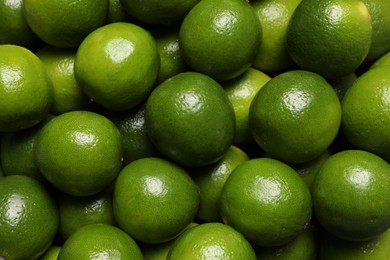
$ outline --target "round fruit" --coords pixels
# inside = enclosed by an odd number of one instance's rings
[[[80,0],[76,1],[60,0],[55,1],[47,0],[23,0],[23,12],[27,23],[36,34],[44,41],[50,45],[57,47],[63,47],[67,48],[72,47],[77,47],[84,38],[91,32],[105,23],[108,10],[108,0]]]
[[[312,190],[313,204],[315,214],[318,220],[324,228],[332,234],[345,240],[360,241],[371,239],[379,235],[385,231],[390,227],[390,168],[389,164],[377,155],[361,150],[344,150],[333,155],[323,164],[313,184]]]
[[[52,94],[51,90],[44,66],[37,56],[27,49],[16,45],[0,45],[0,132],[10,132],[28,128],[38,123],[47,116],[52,100]]]
[[[142,102],[149,94],[157,77],[159,69],[159,56],[155,40],[148,31],[134,24],[121,22],[109,24],[98,28],[87,36],[80,45],[77,51],[74,70],[76,79],[79,83],[81,88],[92,100],[106,108],[112,110],[126,110],[131,108]]]
[[[303,69],[312,71],[328,78],[335,78],[347,75],[355,71],[362,63],[368,54],[371,44],[372,31],[371,18],[366,6],[362,0],[302,0],[291,17],[287,32],[287,45],[288,51],[295,63]]]
[[[114,190],[114,214],[119,227],[136,240],[146,243],[160,243],[168,241],[178,236],[194,219],[198,208],[199,200],[198,188],[187,172],[178,166],[162,158],[149,157],[137,160],[132,162],[123,168],[116,180]]]
[[[254,251],[249,242],[238,232],[229,226],[222,223],[206,223],[193,227],[186,231],[179,237],[176,240],[168,253],[167,260],[184,259],[226,259],[255,260],[256,256]]]
[[[181,25],[179,36],[179,41],[182,54],[185,61],[195,70],[206,74],[217,80],[224,80],[231,79],[238,76],[251,66],[258,51],[262,36],[261,26],[259,20],[251,6],[246,1],[240,0],[202,0],[188,13]]]
[[[86,196],[95,194],[106,188],[116,177],[120,170],[122,163],[122,154],[121,139],[119,131],[113,123],[105,117],[95,113],[86,111],[72,111],[60,115],[54,118],[45,125],[41,130],[36,141],[34,151],[37,164],[43,175],[51,184],[60,190],[71,195],[78,196]]]
[[[356,147],[379,155],[386,160],[390,160],[390,142],[388,135],[390,128],[390,67],[384,66],[368,70],[357,79],[345,94],[342,104],[342,111],[343,115],[342,122],[342,132],[346,139]]]
[[[130,259],[139,260],[143,259],[142,252],[134,240],[122,230],[113,226],[105,224],[91,224],[81,228],[65,241],[58,256],[58,260],[70,260],[77,259],[81,260],[98,259]]]
[[[263,86],[252,101],[249,114],[250,127],[255,140],[262,149],[273,157],[289,163],[301,163],[309,161],[319,156],[328,148],[335,138],[338,132],[341,121],[341,106],[338,97],[330,84],[325,81],[320,75],[311,72],[299,70],[284,72],[273,78]]]
[[[204,166],[213,163],[220,159],[231,145],[234,137],[235,121],[234,110],[223,88],[215,81],[211,78],[203,74],[194,72],[184,72],[172,77],[161,84],[152,92],[147,101],[145,112],[145,119],[146,131],[152,142],[162,154],[180,164],[187,166]]]
[[[48,191],[37,181],[30,177],[17,175],[0,178],[0,259],[36,259],[48,249],[57,232],[59,221],[59,214],[55,203]]]
[[[279,246],[293,241],[306,227],[311,217],[311,199],[310,192],[306,184],[298,173],[287,165],[274,159],[266,158],[256,158],[245,162],[236,167],[230,175],[223,188],[220,201],[221,205],[221,213],[223,221],[234,228],[246,237],[253,245],[262,246]]]

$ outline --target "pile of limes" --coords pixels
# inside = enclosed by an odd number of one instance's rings
[[[390,1],[384,0],[78,0],[0,0],[0,260],[56,259],[65,260],[110,259],[239,259],[332,260],[367,259],[390,260]]]

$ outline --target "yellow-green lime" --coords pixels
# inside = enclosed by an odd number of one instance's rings
[[[390,52],[387,53],[378,58],[370,67],[370,69],[376,68],[377,67],[386,66],[390,66]]]
[[[383,55],[390,51],[390,38],[386,36],[390,34],[390,2],[386,0],[363,0],[363,1],[367,8],[371,17],[372,27],[372,39],[370,48],[367,56],[365,60],[366,62],[370,62],[374,61]]]
[[[167,260],[192,259],[222,259],[231,260],[235,259],[246,260],[255,260],[256,256],[254,250],[249,242],[245,239],[243,235],[231,227],[222,223],[211,222],[198,225],[186,231],[176,239],[171,248],[167,257]]]
[[[269,158],[255,158],[242,163],[235,168],[226,181],[222,191],[220,202],[221,214],[223,221],[234,228],[246,237],[253,245],[260,246],[280,246],[288,243],[294,240],[297,236],[303,232],[311,218],[312,210],[310,192],[306,184],[298,173],[286,164],[277,160]]]
[[[82,42],[78,48],[74,66],[74,70],[76,79],[79,83],[81,88],[92,100],[106,108],[112,110],[127,110],[139,104],[146,99],[153,86],[158,74],[159,68],[159,56],[155,40],[148,31],[137,25],[130,23],[119,22],[109,24],[101,27],[89,34]]]
[[[301,163],[309,161],[319,156],[328,148],[335,138],[339,130],[341,119],[341,106],[338,98],[332,87],[324,78],[317,74],[312,72],[300,70],[292,70],[278,75],[273,78],[263,86],[252,101],[249,113],[249,117],[250,127],[255,140],[262,149],[273,157],[289,163]]]
[[[235,146],[231,146],[220,160],[213,164],[203,167],[191,169],[189,171],[196,184],[198,185],[200,193],[200,202],[197,217],[206,222],[214,222],[218,221],[221,222],[220,209],[220,198],[223,187],[227,179],[233,170],[239,165],[249,159],[248,155],[241,149]]]
[[[40,131],[35,144],[34,151],[38,167],[45,178],[54,186],[58,189],[71,195],[78,196],[86,196],[96,194],[104,189],[115,179],[121,168],[122,162],[122,148],[121,137],[118,129],[110,120],[103,116],[90,111],[73,111],[59,115],[48,122]]]
[[[357,260],[390,259],[390,229],[379,236],[370,240],[361,242],[351,241],[347,241],[336,237],[326,232],[321,235],[321,242],[319,246],[319,251],[318,258],[321,260]]]
[[[303,69],[315,72],[327,78],[335,78],[347,75],[353,72],[362,64],[368,53],[371,45],[372,29],[371,17],[367,8],[362,0],[352,0],[348,1],[338,0],[302,0],[294,12],[289,23],[287,33],[287,46],[289,54],[295,63]]]
[[[52,98],[51,87],[48,80],[44,66],[38,57],[29,50],[23,47],[15,45],[4,44],[0,46],[0,132],[10,132],[25,129],[37,124],[46,117],[51,106]]]
[[[194,220],[198,209],[199,201],[199,194],[198,187],[184,169],[169,161],[161,158],[153,157],[137,159],[124,167],[121,171],[115,182],[113,198],[114,212],[115,218],[120,228],[130,235],[135,240],[146,243],[163,243],[175,238]]]
[[[31,50],[35,49],[43,44],[41,41],[32,31],[25,20],[22,8],[23,4],[23,0],[15,0],[11,1],[0,1],[0,44],[13,44],[17,45],[22,46]]]
[[[53,245],[38,259],[41,260],[57,260],[61,247],[62,246],[57,246]]]
[[[105,224],[91,224],[81,228],[68,238],[62,246],[57,260],[72,260],[76,259],[80,260],[101,259],[126,259],[139,260],[143,259],[142,253],[139,247],[133,238],[132,238],[122,230],[113,226]]]
[[[82,227],[91,224],[103,224],[114,225],[116,224],[113,212],[113,203],[112,194],[108,192],[102,192],[95,195],[83,197],[77,197],[62,193],[60,193],[56,201],[58,205],[60,216],[60,220],[59,233],[64,240],[68,239],[72,234]]]
[[[316,177],[312,187],[312,195],[314,212],[319,223],[329,232],[334,235],[343,239],[355,241],[362,241],[374,238],[387,230],[390,226],[390,167],[388,163],[377,155],[361,150],[344,150],[333,155],[324,163]]]
[[[221,85],[211,78],[203,74],[195,72],[183,72],[172,77],[162,83],[153,90],[147,101],[145,111],[145,124],[147,133],[152,142],[162,154],[175,162],[185,166],[201,167],[213,163],[220,159],[231,145],[233,140],[235,129],[235,117],[233,108],[227,95]]]
[[[254,9],[261,23],[263,36],[261,44],[260,44],[258,53],[252,66],[266,73],[276,73],[285,70],[294,64],[287,50],[287,28],[292,15],[301,0],[258,0],[250,2]]]
[[[345,95],[342,104],[342,111],[343,115],[342,122],[342,132],[346,139],[357,148],[369,151],[378,154],[386,160],[390,160],[390,141],[387,134],[390,130],[390,116],[389,112],[390,108],[390,67],[384,66],[369,70],[357,78]]]
[[[200,0],[168,0],[164,1],[154,0],[120,0],[126,12],[138,20],[150,24],[161,24],[168,25],[179,21],[183,19],[184,17]]]
[[[94,105],[80,88],[74,76],[74,62],[76,55],[76,50],[72,49],[58,48],[47,45],[35,53],[42,61],[50,80],[53,92],[53,102],[50,111],[51,114],[58,115],[67,112],[77,110],[91,110],[94,106]]]
[[[251,66],[256,56],[261,42],[262,36],[261,26],[258,18],[252,7],[248,2],[240,0],[203,0],[196,4],[186,16],[181,24],[179,35],[179,41],[182,54],[184,59],[191,68],[199,72],[205,73],[217,80],[224,80],[231,79],[238,76]]]
[[[78,46],[83,39],[90,33],[101,26],[105,23],[108,10],[108,0],[81,0],[75,1],[59,0],[55,1],[47,0],[24,0],[22,5],[23,13],[28,25],[36,35],[48,44],[57,47],[73,48]]]
[[[57,232],[59,221],[59,216],[57,207],[52,197],[42,184],[31,177],[19,175],[0,177],[0,259],[36,259],[43,254],[50,246]]]
[[[236,124],[235,134],[233,144],[238,145],[246,144],[254,141],[250,130],[249,123],[249,113],[250,105],[253,99],[257,93],[261,88],[266,83],[271,79],[268,75],[258,70],[250,68],[248,70],[238,77],[234,79],[222,82],[221,84],[224,88],[227,94],[229,99],[233,106],[235,112]]]

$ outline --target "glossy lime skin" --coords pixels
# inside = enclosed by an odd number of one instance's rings
[[[184,232],[173,244],[168,254],[167,259],[171,260],[178,259],[225,259],[229,260],[238,259],[246,260],[257,259],[253,249],[248,241],[241,234],[231,227],[222,223],[213,222],[198,225]]]
[[[87,36],[80,45],[77,51],[74,68],[76,80],[79,82],[81,88],[92,100],[106,108],[112,110],[127,110],[139,104],[146,99],[153,86],[158,74],[159,68],[159,56],[155,40],[148,31],[134,24],[121,22],[106,25],[99,28]]]
[[[65,194],[60,194],[57,200],[60,216],[60,220],[59,233],[65,241],[67,239],[80,228],[89,224],[102,224],[115,225],[115,220],[113,212],[113,207],[112,194],[106,192],[102,192],[95,195],[83,197],[77,197]]]
[[[35,259],[44,253],[49,247],[57,232],[59,221],[59,214],[54,200],[45,188],[39,182],[28,176],[15,175],[0,178],[0,258],[9,259]]]
[[[198,3],[186,16],[181,25],[179,35],[179,41],[183,57],[187,64],[195,70],[206,74],[217,80],[225,80],[234,78],[241,74],[250,67],[258,51],[262,36],[261,25],[253,9],[246,1],[238,0],[206,0]]]
[[[37,124],[46,117],[50,108],[52,100],[52,95],[50,86],[42,63],[37,56],[26,48],[15,45],[4,44],[6,45],[0,45],[0,132],[10,132],[25,129]]]
[[[223,188],[220,201],[221,213],[223,221],[237,230],[247,238],[252,244],[260,246],[279,246],[290,242],[302,232],[311,218],[311,198],[309,189],[297,172],[287,165],[274,159],[266,158],[256,158],[245,162],[239,165],[230,175]]]
[[[309,161],[321,155],[329,146],[333,141],[337,134],[341,123],[341,106],[338,97],[330,84],[326,82],[324,78],[317,74],[308,71],[298,70],[293,70],[278,75],[273,78],[263,86],[252,101],[249,113],[249,120],[252,133],[257,143],[262,149],[278,159],[290,163],[301,163]]]
[[[312,192],[314,212],[321,225],[332,234],[343,239],[355,241],[362,241],[371,239],[385,231],[390,227],[390,167],[386,161],[374,154],[360,150],[344,150],[333,155],[324,163],[313,184]]]
[[[163,155],[182,165],[189,166],[203,166],[215,162],[222,157],[232,143],[234,137],[235,121],[234,110],[226,94],[220,84],[204,74],[193,72],[184,72],[177,75],[162,83],[152,92],[147,101],[145,112],[145,118],[146,130],[152,142]]]
[[[141,260],[143,257],[140,249],[134,240],[122,230],[113,226],[105,224],[91,224],[81,228],[68,239],[63,245],[58,256],[58,260],[67,260],[78,259],[82,260],[97,259],[110,259],[115,260],[128,259]]]
[[[116,180],[114,190],[114,215],[119,226],[132,237],[139,241],[147,243],[162,243],[177,237],[195,218],[199,202],[199,197],[198,188],[187,172],[180,167],[164,159],[155,157],[150,157],[137,160],[124,167]]]
[[[78,196],[86,196],[95,194],[106,188],[115,178],[119,172],[122,164],[122,148],[121,139],[119,131],[113,123],[105,117],[96,113],[87,111],[72,111],[60,115],[54,118],[43,127],[37,138],[34,150],[35,155],[38,166],[45,178],[53,185],[60,190],[71,195]]]
[[[389,97],[390,85],[390,71],[388,66],[380,66],[369,70],[358,78],[349,89],[345,95],[342,104],[342,110],[343,114],[342,123],[342,132],[346,139],[356,147],[377,154],[386,160],[390,160],[390,142],[388,138],[388,133],[390,129],[390,101]]]
[[[287,48],[290,55],[294,62],[303,69],[312,71],[318,73],[327,78],[337,78],[351,73],[357,69],[362,63],[366,57],[369,51],[371,43],[372,31],[371,17],[363,1],[359,0],[344,1],[340,0],[302,0],[294,12],[289,23],[287,34]]]

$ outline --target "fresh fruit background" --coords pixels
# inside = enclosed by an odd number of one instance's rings
[[[87,0],[0,0],[0,260],[59,259],[63,260],[112,259],[250,259],[321,260],[390,259],[390,2],[385,0]]]

